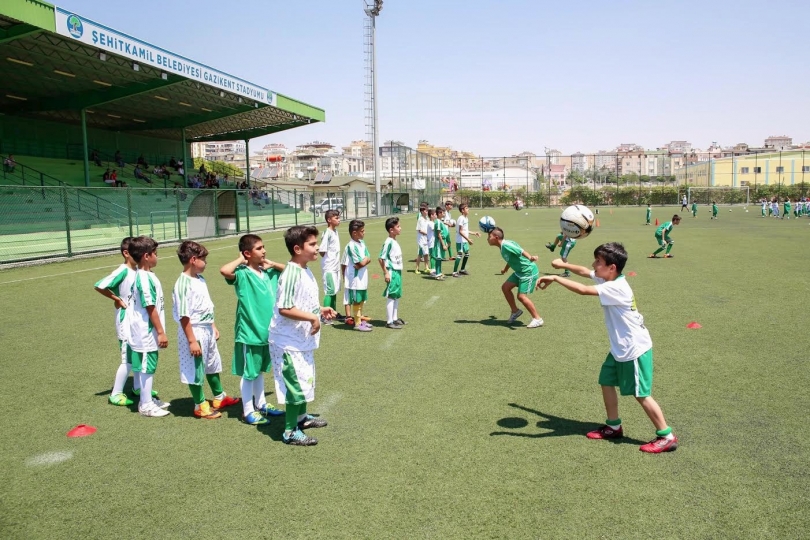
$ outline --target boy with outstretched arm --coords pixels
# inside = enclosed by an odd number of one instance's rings
[[[459,205],[460,216],[456,222],[456,256],[454,266],[453,277],[460,277],[460,275],[468,275],[469,273],[466,269],[469,257],[470,247],[473,243],[469,236],[474,235],[480,238],[480,232],[471,233],[469,230],[469,207],[465,202]]]
[[[543,289],[555,281],[570,291],[582,295],[598,296],[603,309],[610,345],[610,351],[601,368],[598,381],[601,387],[607,418],[605,425],[586,434],[589,439],[615,439],[623,437],[616,386],[622,395],[633,395],[655,427],[656,438],[640,447],[641,452],[654,453],[674,451],[678,445],[678,440],[667,423],[659,405],[652,397],[653,369],[652,340],[643,319],[637,308],[632,289],[622,273],[627,260],[627,253],[621,243],[610,242],[599,246],[594,251],[593,271],[581,266],[565,263],[559,259],[552,261],[552,267],[566,269],[581,277],[590,277],[596,284],[590,286],[558,276],[542,276],[537,287]]]
[[[240,256],[220,269],[221,274],[229,285],[233,286],[237,296],[237,304],[234,334],[235,343],[233,356],[232,373],[241,377],[240,385],[244,421],[251,425],[263,425],[269,422],[268,416],[279,416],[284,414],[266,401],[263,373],[270,371],[271,361],[267,341],[279,276],[286,266],[266,259],[266,250],[260,237],[252,233],[241,236],[238,245]]]
[[[295,226],[286,231],[284,239],[291,258],[279,280],[278,294],[269,328],[269,344],[278,403],[286,406],[285,429],[281,439],[288,445],[309,446],[317,444],[318,440],[307,435],[303,430],[326,427],[328,422],[307,413],[307,403],[313,402],[316,383],[314,352],[319,346],[321,319],[332,319],[337,313],[332,307],[320,307],[317,281],[306,265],[317,259],[318,253],[317,229],[313,226]]]
[[[388,236],[380,252],[378,261],[383,271],[386,287],[382,296],[386,298],[387,328],[392,329],[400,329],[407,323],[398,316],[398,306],[402,293],[402,273],[403,265],[401,248],[396,239],[401,233],[401,226],[397,217],[391,217],[386,220],[385,226]]]
[[[175,284],[173,291],[173,318],[178,324],[178,346],[180,377],[182,383],[188,385],[195,406],[194,415],[199,418],[214,419],[221,417],[219,410],[240,403],[239,399],[228,396],[223,389],[220,377],[222,370],[222,363],[217,344],[220,335],[214,320],[214,306],[210,296],[206,282],[202,275],[206,267],[208,251],[205,247],[195,241],[184,241],[177,250],[177,255],[183,267],[183,271]],[[207,380],[214,396],[212,406],[205,398],[203,383],[203,377]]]
[[[512,290],[517,287],[518,291],[517,298],[527,309],[531,313],[532,319],[526,328],[535,328],[543,326],[544,322],[528,295],[534,291],[540,273],[535,263],[538,259],[538,256],[530,254],[521,248],[516,242],[505,239],[503,230],[499,227],[495,227],[488,235],[488,244],[499,248],[502,258],[506,261],[506,265],[501,272],[502,276],[511,267],[514,273],[503,283],[501,289],[511,310],[508,324],[514,323],[524,312],[517,307]]]

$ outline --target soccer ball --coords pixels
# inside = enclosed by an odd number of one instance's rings
[[[479,221],[479,229],[483,232],[487,234],[491,232],[496,226],[496,224],[493,218],[489,216],[483,216]]]
[[[560,219],[560,230],[568,237],[574,239],[586,238],[592,232],[594,224],[594,216],[590,209],[583,205],[571,205],[562,212]]]

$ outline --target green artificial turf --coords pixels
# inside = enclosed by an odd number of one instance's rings
[[[194,419],[189,390],[178,382],[176,325],[171,318],[171,289],[181,269],[172,246],[161,247],[156,272],[165,289],[169,349],[162,353],[154,384],[173,414],[165,418],[142,418],[134,410],[106,404],[118,360],[111,303],[93,291],[93,284],[120,262],[116,255],[0,272],[0,409],[3,413],[0,443],[0,536],[4,538],[277,538],[722,538],[799,538],[810,524],[808,478],[810,443],[804,435],[810,397],[808,367],[810,277],[807,244],[810,220],[760,219],[758,208],[722,208],[718,222],[702,207],[697,220],[687,216],[674,231],[673,259],[646,260],[655,247],[654,228],[643,226],[645,208],[600,210],[600,226],[571,252],[570,262],[591,265],[593,248],[605,241],[623,241],[630,254],[626,272],[653,338],[656,370],[653,393],[682,444],[674,454],[645,455],[637,447],[655,436],[651,424],[633,398],[620,400],[626,438],[618,442],[590,441],[583,434],[605,420],[596,376],[609,347],[598,299],[578,296],[556,285],[532,295],[546,326],[528,331],[528,313],[511,327],[504,324],[509,312],[500,291],[502,258],[482,237],[472,246],[468,277],[437,282],[411,273],[413,263],[407,263],[399,315],[409,323],[402,331],[384,329],[383,279],[371,279],[367,310],[377,327],[368,334],[337,326],[324,328],[316,357],[318,384],[311,410],[329,420],[328,428],[311,431],[321,442],[312,448],[288,447],[281,442],[282,418],[261,429],[241,423],[239,406],[214,421]],[[211,242],[206,275],[217,314],[226,391],[238,396],[238,379],[230,374],[235,297],[217,269],[237,256],[236,238]],[[489,213],[522,248],[540,256],[540,270],[551,273],[551,254],[542,246],[556,236],[559,210],[471,210],[470,223]],[[415,215],[404,216],[401,244],[407,260],[415,253]],[[366,241],[374,259],[385,237],[381,220],[368,221]],[[263,234],[269,258],[287,260],[280,232]],[[66,432],[78,424],[91,424],[99,430],[87,438],[67,439]],[[679,208],[653,208],[653,219],[666,220]],[[346,222],[339,229],[344,247],[348,239]],[[268,399],[276,401],[268,376]],[[703,329],[686,329],[695,320]],[[381,274],[375,260],[370,273]]]

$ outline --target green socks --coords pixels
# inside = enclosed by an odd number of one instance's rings
[[[454,264],[454,273],[456,273],[458,272],[461,260],[461,257],[456,257]]]
[[[465,270],[469,257],[468,255],[465,255],[463,258],[461,266],[461,271]]]
[[[672,428],[670,427],[664,428],[666,429],[656,431],[656,435],[660,437],[665,437],[671,434],[672,432]]]
[[[293,431],[297,429],[298,419],[299,414],[301,414],[302,408],[305,412],[305,405],[298,405],[286,404],[285,411],[285,431],[289,432]]]
[[[188,386],[193,399],[195,405],[200,405],[205,401],[203,385],[199,385],[189,384]]]
[[[220,377],[218,373],[206,375],[206,378],[213,392],[214,396],[218,396],[222,395],[224,391],[221,382]],[[202,389],[202,386],[199,387]]]

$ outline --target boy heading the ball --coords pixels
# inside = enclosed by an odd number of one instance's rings
[[[558,276],[544,276],[539,279],[538,288],[544,289],[554,281],[571,291],[581,295],[598,296],[603,309],[610,345],[610,351],[601,368],[598,381],[601,387],[607,418],[605,425],[586,434],[589,439],[615,439],[623,437],[616,386],[622,395],[633,395],[656,428],[656,438],[640,447],[641,452],[656,453],[672,451],[678,447],[678,440],[666,421],[659,405],[651,396],[653,377],[653,361],[651,337],[637,308],[632,289],[622,273],[628,256],[621,243],[610,242],[599,246],[594,251],[593,269],[566,263],[559,259],[552,260],[552,267],[566,269],[582,277],[590,277],[597,284],[590,286]]]
[[[517,307],[512,291],[516,286],[518,290],[517,298],[527,309],[531,313],[532,319],[526,328],[534,328],[541,327],[544,322],[528,295],[534,291],[539,277],[539,271],[534,261],[538,261],[538,256],[530,254],[521,248],[515,241],[505,240],[503,230],[499,227],[495,227],[488,235],[487,241],[489,245],[499,247],[501,255],[507,264],[500,274],[505,274],[508,269],[512,267],[513,273],[503,284],[501,289],[511,310],[508,324],[514,323],[524,312]]]

